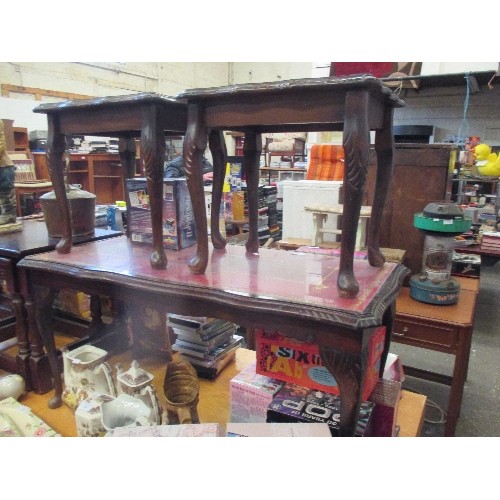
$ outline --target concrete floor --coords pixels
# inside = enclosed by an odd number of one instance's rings
[[[500,437],[500,261],[493,265],[481,267],[480,288],[476,309],[468,375],[464,390],[461,412],[455,435],[461,437]],[[444,427],[442,410],[446,411],[449,392],[448,386],[407,376],[403,388],[427,395],[428,399],[422,436],[435,437],[443,436]],[[399,355],[404,364],[449,375],[452,374],[454,356],[395,343],[391,343],[390,351]]]

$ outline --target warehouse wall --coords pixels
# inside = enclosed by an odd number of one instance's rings
[[[225,62],[212,63],[208,62],[200,63],[193,62],[183,63],[179,62],[137,63],[87,63],[55,62],[47,63],[39,62],[35,63],[25,62],[20,63],[0,62],[0,84],[9,84],[93,96],[119,95],[137,92],[157,92],[173,96],[187,88],[218,86],[228,84],[229,63]]]
[[[435,127],[434,142],[441,142],[455,136],[467,137],[472,136],[479,136],[481,140],[493,146],[500,146],[500,77],[493,81],[493,88],[489,89],[487,85],[479,85],[479,92],[469,94],[468,101],[465,79],[463,86],[424,88],[417,91],[409,89],[401,96],[406,103],[406,107],[395,109],[394,120],[395,125],[430,125]]]
[[[4,84],[92,96],[118,95],[146,91],[174,95],[188,88],[220,86],[235,83],[258,82],[328,76],[330,62],[312,62],[206,62],[110,63],[0,62],[0,84]],[[465,135],[477,135],[493,145],[500,145],[500,79],[496,79],[492,91],[483,85],[479,93],[470,95],[468,109],[464,110],[466,87],[428,88],[417,91],[410,89],[403,91],[402,97],[407,103],[407,107],[395,110],[395,124],[432,125],[436,128],[435,143],[451,135],[458,135],[459,131]],[[14,119],[14,125],[34,130],[46,128],[46,116],[31,112],[39,103],[33,94],[11,92],[8,97],[0,97],[0,118]],[[424,63],[422,65],[422,74],[432,74],[490,70],[495,71],[499,63]],[[342,138],[327,133],[319,134],[311,133],[308,142],[337,142]],[[42,96],[41,101],[63,100],[52,96]],[[467,122],[464,129],[463,114],[467,111]]]

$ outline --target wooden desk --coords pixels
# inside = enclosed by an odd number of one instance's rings
[[[228,365],[214,381],[200,379],[200,395],[198,407],[199,418],[202,423],[217,423],[224,429],[230,418],[230,402],[229,381],[255,359],[255,352],[241,347],[237,352],[235,361]],[[41,418],[51,427],[65,437],[77,437],[75,415],[65,404],[56,409],[49,409],[47,405],[48,396],[30,393],[22,398],[21,403],[31,408],[33,412]],[[420,436],[424,415],[426,396],[402,390],[402,398],[399,404],[397,423],[400,427],[399,437],[415,437]],[[141,360],[141,367],[154,375],[153,383],[162,406],[165,407],[165,399],[163,389],[163,381],[165,373],[165,368],[163,360],[153,357]],[[118,362],[125,366],[129,366],[134,357],[128,352],[120,355],[110,357],[108,361],[112,367]]]
[[[486,250],[482,249],[480,244],[475,245],[471,245],[466,247],[461,247],[455,248],[456,253],[472,254],[476,254],[481,256],[481,264],[487,266],[491,266],[496,264],[500,259],[500,251],[490,250]]]
[[[64,167],[63,155],[65,151],[65,135],[92,135],[118,137],[120,158],[124,173],[123,179],[135,177],[136,165],[136,156],[135,137],[141,137],[141,155],[143,159],[150,203],[153,240],[151,258],[152,267],[162,269],[166,267],[167,262],[162,239],[163,173],[166,147],[165,136],[172,136],[184,135],[186,128],[186,105],[166,96],[152,93],[141,93],[129,95],[97,98],[42,104],[33,109],[34,113],[46,113],[48,118],[47,156],[49,172],[61,213],[63,232],[63,236],[56,247],[57,252],[69,253],[72,245],[71,222],[63,175]],[[201,184],[200,194],[204,209],[203,187]],[[125,182],[122,192],[126,192]]]
[[[184,145],[184,158],[189,188],[194,205],[202,204],[203,191],[201,158],[207,144],[207,135],[210,130],[209,144],[214,164],[213,201],[212,206],[211,237],[214,248],[224,248],[225,241],[219,230],[218,221],[227,155],[222,133],[219,138],[214,133],[224,130],[244,132],[244,163],[246,172],[249,216],[249,236],[246,247],[250,253],[259,253],[258,226],[258,192],[260,156],[262,151],[261,134],[265,132],[319,131],[328,130],[343,131],[345,156],[343,238],[337,287],[343,296],[355,297],[360,289],[353,271],[353,258],[356,234],[369,160],[370,130],[376,131],[375,147],[377,154],[377,179],[369,237],[369,261],[372,266],[383,266],[384,259],[379,250],[380,221],[391,177],[394,144],[392,131],[393,109],[405,105],[383,82],[370,75],[358,75],[353,77],[292,80],[266,83],[231,85],[217,88],[187,90],[176,97],[188,103],[188,124]],[[207,221],[203,213],[195,211],[198,243],[196,256],[189,264],[193,273],[203,273],[208,265]]]
[[[218,317],[246,327],[277,329],[290,336],[318,344],[323,362],[338,382],[341,392],[342,413],[340,425],[343,435],[353,435],[366,373],[369,342],[378,325],[384,325],[391,333],[395,299],[408,269],[398,263],[387,263],[381,268],[371,267],[366,261],[356,260],[354,266],[362,285],[359,295],[354,299],[340,296],[336,287],[339,259],[331,256],[293,253],[267,248],[265,258],[246,252],[244,247],[233,245],[221,250],[212,249],[210,262],[204,275],[192,274],[186,264],[196,253],[195,247],[169,253],[169,270],[153,269],[149,263],[149,248],[132,244],[125,236],[77,246],[68,254],[52,252],[26,257],[17,265],[25,269],[35,307],[37,322],[46,348],[54,377],[55,395],[49,404],[54,408],[61,404],[62,385],[49,310],[53,300],[54,291],[63,288],[73,288],[92,295],[105,295],[123,302],[131,312],[130,317],[138,321],[145,305],[177,314]],[[389,344],[388,334],[381,365],[384,366]]]
[[[60,239],[49,238],[46,223],[41,219],[22,220],[22,231],[4,234],[0,235],[0,278],[4,283],[2,291],[12,302],[13,313],[15,320],[15,329],[17,340],[17,352],[15,356],[10,355],[6,350],[0,353],[0,368],[13,372],[21,374],[25,379],[27,390],[43,391],[44,371],[46,379],[45,356],[41,340],[34,325],[34,317],[30,315],[31,305],[30,299],[27,303],[23,300],[23,295],[27,295],[24,274],[17,266],[18,262],[26,256],[53,250]],[[76,244],[119,236],[122,232],[96,228],[92,236],[79,237],[75,240]],[[50,386],[45,391],[49,390]]]
[[[402,288],[396,302],[396,314],[392,339],[395,342],[455,355],[455,359],[452,377],[404,365],[405,374],[448,385],[450,386],[450,392],[444,434],[448,436],[454,436],[457,422],[459,417],[465,380],[467,375],[477,294],[475,280],[460,277],[461,288],[458,303],[453,305],[435,305],[419,302],[411,297],[409,288]]]

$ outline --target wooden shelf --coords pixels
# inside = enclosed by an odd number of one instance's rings
[[[92,154],[71,154],[67,177],[69,184],[81,184],[82,189],[90,192],[96,195],[96,204],[112,204],[119,200],[125,200],[125,194],[122,179],[122,169],[119,155],[115,154],[101,153],[94,153]],[[37,177],[49,178],[46,153],[33,153]]]

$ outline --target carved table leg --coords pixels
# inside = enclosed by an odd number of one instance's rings
[[[248,206],[249,228],[249,235],[246,244],[246,251],[253,253],[258,253],[259,249],[258,228],[258,199],[259,171],[260,157],[262,149],[261,139],[261,135],[253,132],[246,132],[244,142],[244,161],[247,183],[247,196]]]
[[[49,408],[58,408],[62,403],[62,379],[57,357],[52,320],[52,308],[55,295],[55,290],[39,285],[33,285],[33,291],[34,305],[36,312],[36,321],[47,355],[53,379],[55,391],[55,395],[48,403]]]
[[[72,228],[69,202],[67,198],[66,189],[64,181],[64,167],[63,156],[65,149],[65,140],[64,135],[60,132],[59,117],[48,114],[48,130],[46,152],[49,173],[57,201],[61,219],[60,221],[62,234],[61,240],[56,244],[56,250],[60,253],[69,253],[72,246]]]
[[[394,146],[392,128],[393,108],[385,110],[384,124],[383,128],[376,132],[375,143],[375,147],[377,158],[377,169],[376,182],[368,238],[368,259],[371,266],[380,267],[384,264],[385,258],[379,249],[380,228],[383,212],[392,175],[393,163],[393,154]]]
[[[18,350],[16,357],[16,368],[18,373],[22,375],[25,381],[26,388],[27,392],[32,390],[32,385],[29,364],[29,360],[31,352],[28,335],[27,325],[26,312],[22,295],[19,293],[14,293],[12,299],[16,323],[16,334]]]
[[[214,169],[214,173],[212,189],[212,194],[211,229],[211,238],[214,248],[220,249],[226,247],[226,240],[221,234],[219,221],[223,187],[226,168],[227,154],[225,142],[222,131],[214,130],[209,133],[209,145],[213,160]]]
[[[359,410],[362,398],[363,386],[366,371],[368,356],[368,351],[367,342],[363,342],[364,346],[359,354],[350,353],[327,346],[320,346],[320,355],[323,363],[333,376],[338,384],[340,392],[340,401],[341,405],[340,412],[339,435],[349,437],[354,436],[356,427]]]
[[[188,187],[193,207],[196,228],[197,240],[197,253],[191,260],[189,264],[190,271],[194,274],[203,274],[208,264],[208,240],[207,221],[204,196],[202,168],[202,157],[206,148],[207,142],[207,132],[202,111],[195,103],[188,106],[188,120],[183,151],[184,165]]]
[[[163,205],[163,176],[165,153],[166,147],[164,133],[164,111],[156,106],[151,105],[143,110],[143,123],[141,135],[141,153],[143,157],[146,173],[151,215],[152,231],[152,251],[150,259],[151,266],[156,269],[165,269],[167,265],[167,259],[163,245],[162,211]]]
[[[347,92],[345,104],[345,117],[343,143],[345,154],[344,193],[344,211],[342,221],[341,251],[338,284],[339,295],[346,297],[355,297],[359,291],[359,286],[353,271],[353,260],[358,222],[361,208],[364,188],[369,160],[369,128],[367,111],[369,96],[367,91],[363,90]]]
[[[136,147],[134,138],[119,138],[119,152],[123,175],[123,191],[126,195],[127,190],[126,183],[126,179],[130,178],[134,178],[136,170]],[[126,233],[129,238],[130,235],[130,224],[127,225]]]
[[[36,394],[44,394],[53,388],[52,376],[47,357],[43,348],[43,343],[36,324],[36,317],[32,295],[25,296],[25,305],[27,316],[31,355],[29,359],[29,367],[33,390]]]

